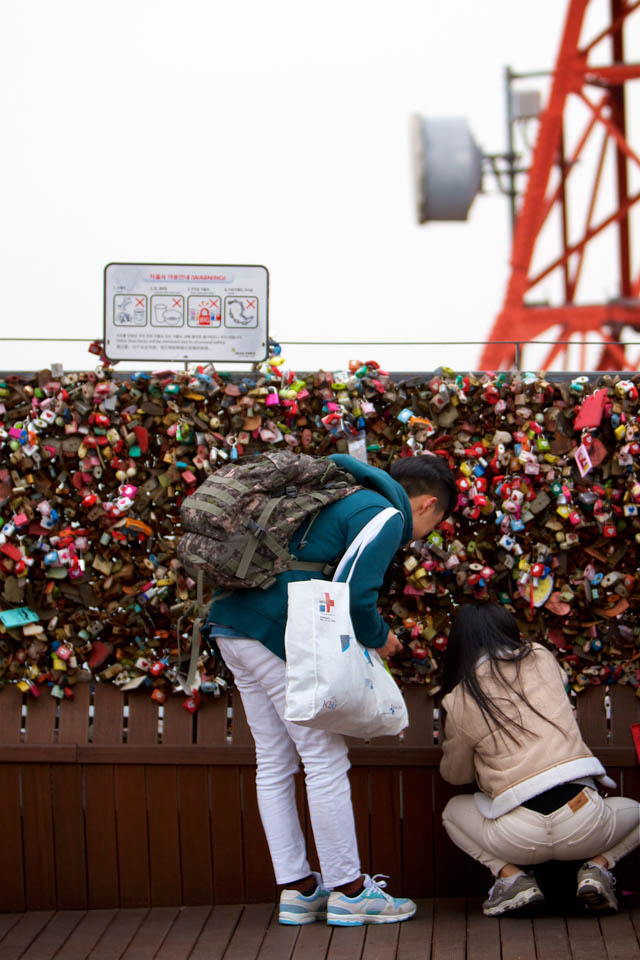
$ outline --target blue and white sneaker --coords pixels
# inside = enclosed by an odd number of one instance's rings
[[[286,889],[281,892],[279,907],[279,923],[290,925],[304,925],[312,923],[318,920],[325,920],[327,916],[327,905],[330,892],[323,887],[320,874],[314,873],[317,883],[316,890],[311,894],[306,896],[294,889]]]
[[[407,920],[416,913],[416,905],[412,900],[405,898],[395,898],[384,892],[386,884],[381,875],[377,875],[373,878],[365,874],[364,879],[364,891],[355,897],[349,897],[338,891],[331,892],[328,902],[327,913],[327,923],[331,925],[352,926],[373,923],[392,923]]]

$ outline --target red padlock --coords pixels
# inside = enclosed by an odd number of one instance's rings
[[[186,698],[183,704],[184,709],[193,714],[199,709],[201,701],[201,697],[198,690],[194,690],[190,696]]]

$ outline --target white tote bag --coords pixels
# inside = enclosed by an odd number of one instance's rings
[[[288,617],[285,635],[287,679],[285,716],[287,720],[341,734],[368,739],[376,736],[397,734],[408,726],[408,713],[400,690],[376,650],[364,646],[356,640],[350,616],[350,578],[361,554],[397,510],[388,507],[375,516],[361,531],[342,558],[332,581],[313,579],[290,583],[288,587]],[[338,580],[355,553],[355,559],[345,583]]]

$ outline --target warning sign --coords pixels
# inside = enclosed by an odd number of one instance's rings
[[[266,358],[268,339],[268,270],[262,266],[234,265],[182,265],[109,263],[104,272],[104,333],[105,353],[111,360],[131,360],[241,362],[257,362]]]

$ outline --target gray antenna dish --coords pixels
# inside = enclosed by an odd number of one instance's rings
[[[466,221],[473,200],[482,187],[482,175],[483,155],[473,138],[466,118],[454,117],[431,118],[415,115],[411,118],[411,128],[418,223],[432,221]]]

